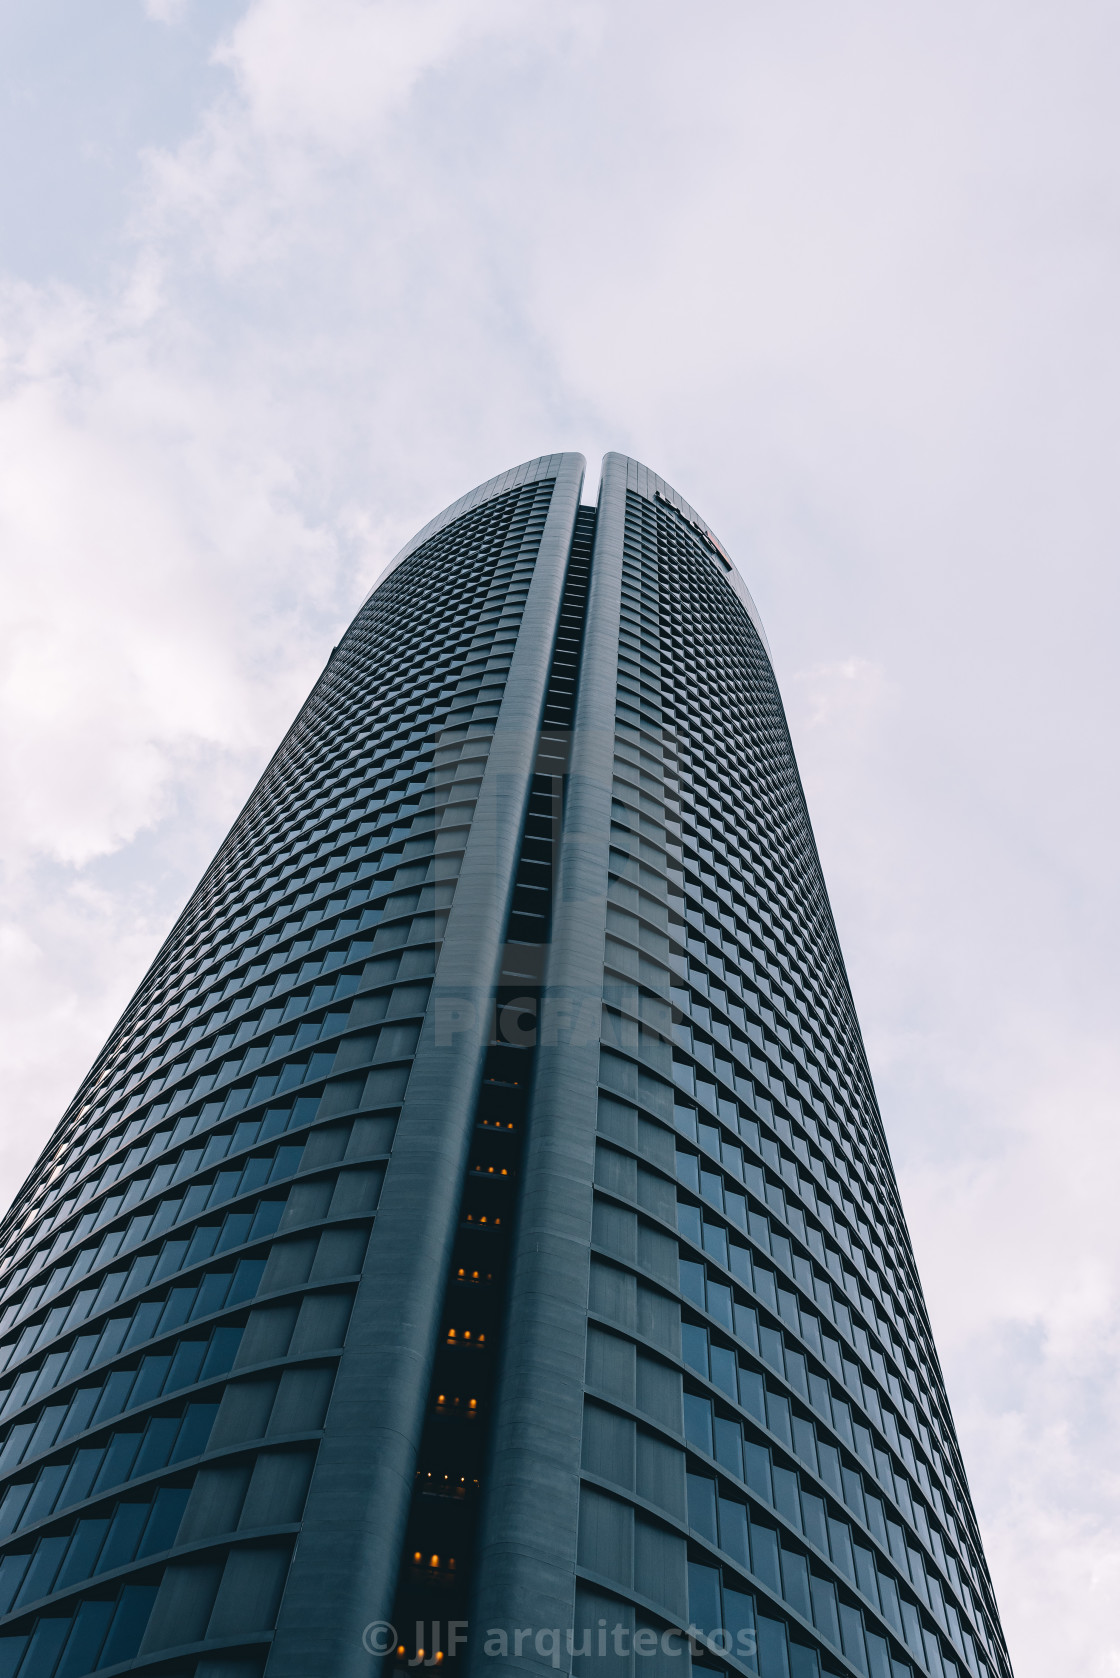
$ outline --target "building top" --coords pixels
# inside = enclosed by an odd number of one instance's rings
[[[701,539],[721,575],[725,576],[746,610],[770,658],[772,651],[758,609],[743,577],[711,527],[669,483],[638,460],[611,450],[603,461],[614,459],[625,465],[627,487],[644,496],[671,506]],[[581,478],[587,467],[584,455],[566,452],[539,456],[492,477],[442,510],[401,548],[375,582],[374,589],[427,540],[472,509],[518,486],[557,474],[565,464],[578,467]]]
[[[701,539],[721,574],[725,576],[742,603],[760,637],[768,655],[772,658],[770,646],[758,609],[743,578],[721,542],[709,525],[684,498],[665,480],[635,458],[611,453],[603,461],[613,458],[625,464],[627,487],[648,498],[671,506]]]
[[[518,465],[494,476],[450,504],[434,517],[400,549],[368,592],[366,598],[401,564],[415,551],[440,531],[473,509],[498,496],[529,483],[556,476],[565,468],[578,472],[581,485],[586,466],[585,457],[578,453],[562,452],[541,456]]]

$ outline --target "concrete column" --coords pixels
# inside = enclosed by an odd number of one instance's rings
[[[526,1135],[511,1286],[478,1557],[469,1654],[470,1678],[494,1677],[495,1659],[482,1656],[482,1640],[488,1628],[569,1628],[573,1623],[585,1356],[607,893],[626,480],[626,458],[610,453],[604,463],[581,662],[553,927]],[[518,1657],[511,1638],[503,1668],[555,1677],[551,1658],[537,1655],[530,1639]]]

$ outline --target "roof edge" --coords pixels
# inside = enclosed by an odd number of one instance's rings
[[[430,520],[400,549],[378,577],[362,601],[363,605],[397,567],[422,545],[442,529],[476,507],[521,485],[549,477],[559,477],[566,469],[574,473],[581,483],[586,470],[586,458],[581,454],[569,451],[545,455],[522,463],[494,476],[458,498]]]
[[[709,552],[719,574],[725,577],[747,612],[772,663],[773,655],[758,609],[742,575],[719,539],[708,524],[673,486],[638,460],[615,451],[610,451],[603,458],[604,472],[608,459],[625,468],[627,487],[650,500],[660,500],[671,506],[696,532]]]

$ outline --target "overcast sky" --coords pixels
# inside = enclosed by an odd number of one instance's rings
[[[1120,1675],[1120,1282],[1117,841],[1117,545],[1120,534],[1120,10],[1103,0],[770,0],[0,0],[0,443],[3,1101],[0,1196],[14,1192],[364,593],[398,545],[453,497],[514,462],[551,450],[628,451],[669,479],[711,522],[749,580],[772,643],[1018,1678]]]

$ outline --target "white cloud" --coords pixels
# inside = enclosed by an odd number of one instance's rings
[[[1120,1403],[1120,1343],[1117,1289],[1120,1248],[1111,1186],[1120,1167],[1115,1101],[1120,1055],[1063,1032],[1063,1056],[1050,1052],[1029,1086],[986,1090],[988,1110],[1000,1115],[1002,1133],[983,1157],[932,1161],[903,1173],[903,1191],[923,1262],[933,1324],[951,1374],[958,1421],[971,1448],[967,1460],[998,1582],[1010,1592],[1017,1672],[1040,1671],[1062,1646],[1068,1669],[1104,1678],[1120,1668],[1109,1624],[1120,1576],[1116,1505],[1120,1482],[1120,1453],[1111,1419]],[[1074,1065],[1063,1063],[1071,1045],[1078,1051]]]
[[[239,117],[256,137],[281,148],[298,147],[345,159],[380,136],[387,122],[407,105],[422,77],[452,60],[464,47],[497,30],[517,31],[521,9],[509,0],[489,0],[468,8],[449,0],[321,0],[312,10],[304,0],[269,0],[249,8],[219,54],[234,69],[240,98]]]
[[[270,450],[243,397],[233,411],[176,356],[159,313],[140,319],[63,294],[36,296],[23,290],[1,300],[9,342],[17,341],[0,410],[0,442],[7,468],[0,492],[0,537],[14,564],[6,604],[4,779],[12,795],[0,820],[10,860],[27,850],[82,863],[131,839],[160,813],[175,760],[204,742],[235,751],[259,743],[261,724],[276,726],[275,683],[252,632],[256,590],[268,588],[270,636],[296,574],[302,609],[321,601],[337,562],[336,541],[309,526],[290,506],[290,465]]]
[[[188,0],[143,0],[145,15],[154,21],[170,25],[178,23],[183,19],[188,7]]]

